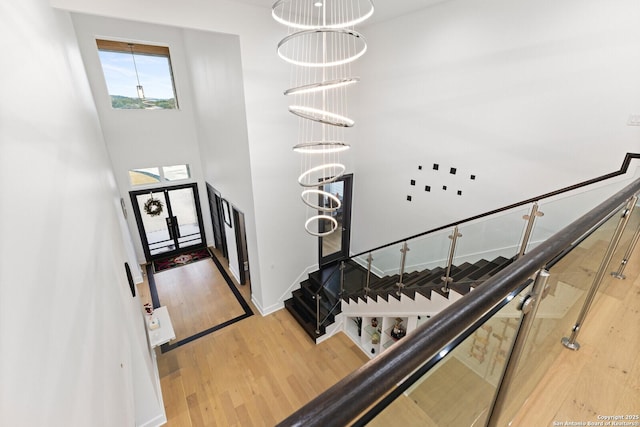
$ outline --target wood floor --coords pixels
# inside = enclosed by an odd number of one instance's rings
[[[602,291],[590,311],[577,340],[581,346],[580,351],[563,350],[525,402],[513,421],[513,426],[551,426],[555,422],[598,422],[598,415],[640,415],[640,247],[636,249],[625,271],[628,279],[620,280],[608,277],[603,284]],[[640,425],[640,419],[635,419],[636,425]]]
[[[257,314],[163,354],[156,350],[164,402],[168,420],[167,427],[193,426],[273,426],[348,374],[369,360],[350,339],[341,333],[316,346],[286,310],[281,310],[273,314],[263,317]],[[195,264],[174,269],[174,275],[186,274]],[[139,286],[142,303],[149,301],[148,289]],[[249,302],[249,285],[237,287]]]
[[[188,268],[174,268],[155,273],[154,278],[160,304],[167,307],[170,314],[177,341],[179,341],[240,316],[244,314],[244,310],[220,273],[213,260],[209,258],[189,264]]]
[[[316,347],[285,309],[271,315],[263,317],[258,314],[164,354],[158,354],[159,371],[169,426],[272,426],[346,375],[364,364],[369,359],[341,332]],[[520,401],[525,401],[511,422],[504,420],[502,425],[533,427],[553,425],[554,421],[598,421],[598,415],[640,414],[640,247],[637,247],[625,271],[626,281],[607,277],[578,338],[582,348],[576,352],[561,348],[555,337],[549,362],[538,364],[541,382],[520,388],[527,391]],[[430,388],[410,397],[403,395],[395,405],[396,410],[383,412],[370,426],[455,426],[462,425],[450,408],[438,411],[437,399],[457,401],[466,387],[464,377],[473,378],[464,367],[454,366],[453,372],[468,372],[453,383],[444,375],[439,386],[432,380]],[[572,275],[593,276],[593,270],[573,265],[562,278],[570,283]],[[239,287],[249,301],[249,288]],[[567,318],[576,316],[575,309],[567,312]],[[484,393],[491,393],[492,387],[488,386]]]

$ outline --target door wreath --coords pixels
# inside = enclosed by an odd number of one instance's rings
[[[152,195],[145,203],[144,205],[144,209],[145,213],[151,216],[156,216],[160,215],[163,211],[163,204],[160,200],[156,199],[154,199]]]

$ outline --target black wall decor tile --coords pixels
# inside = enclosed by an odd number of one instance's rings
[[[409,183],[411,187],[424,185],[424,192],[430,193],[432,192],[432,188],[435,189],[441,186],[442,191],[448,191],[450,186],[455,185],[451,188],[452,193],[462,197],[463,194],[463,190],[454,189],[459,186],[456,184],[452,184],[450,180],[458,178],[456,177],[451,177],[448,182],[446,179],[439,181],[444,181],[444,183],[433,183],[430,185],[418,184],[419,179],[409,179]],[[477,180],[477,174],[471,174],[463,169],[460,170],[460,174],[458,174],[459,168],[456,166],[444,166],[443,173],[447,167],[449,168],[449,175],[455,175],[468,176],[470,180]],[[440,171],[440,163],[431,163],[433,171]],[[424,164],[417,164],[417,170],[422,171],[425,166]],[[407,194],[407,200],[412,202],[413,196]],[[421,202],[420,196],[416,201]],[[413,192],[412,188],[407,190]],[[428,180],[433,178],[424,178]],[[420,178],[422,174],[417,177]],[[428,165],[426,165],[427,169]]]

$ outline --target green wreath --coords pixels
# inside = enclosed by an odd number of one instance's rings
[[[144,209],[145,213],[151,216],[156,216],[160,215],[163,211],[163,203],[159,200],[152,197],[151,197],[145,202],[144,207]]]

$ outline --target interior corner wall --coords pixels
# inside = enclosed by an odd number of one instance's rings
[[[452,0],[385,22],[362,27],[370,49],[356,64],[361,80],[354,90],[354,114],[358,134],[352,150],[355,162],[352,249],[357,252],[618,170],[626,153],[640,151],[640,127],[626,125],[630,114],[640,114],[640,2],[634,1],[583,0],[520,2],[505,0]]]
[[[183,29],[185,54],[189,67],[191,84],[194,88],[194,108],[201,160],[205,181],[214,186],[229,203],[241,206],[243,210],[249,213],[250,223],[253,224],[254,211],[246,116],[244,98],[239,36],[197,30]],[[235,225],[230,226],[224,224],[227,244],[229,268],[238,280],[239,270],[235,239]],[[254,253],[256,274],[252,291],[260,290],[259,260],[258,255]],[[252,242],[255,248],[255,237]]]
[[[0,104],[0,217],[0,334],[2,338],[0,364],[0,424],[15,426],[68,426],[72,425],[117,426],[134,426],[141,416],[164,414],[150,379],[133,371],[151,368],[151,357],[145,341],[140,302],[131,296],[124,267],[127,256],[118,217],[119,197],[69,13],[53,10],[45,0],[0,3],[0,38],[3,50],[3,77],[0,81],[0,89],[8,102]],[[152,415],[137,401],[137,397],[147,399],[156,414]]]
[[[49,0],[54,7],[86,14],[92,14],[201,31],[231,34],[239,37],[247,136],[253,203],[254,220],[251,219],[251,207],[242,201],[247,196],[222,185],[219,191],[245,214],[253,299],[262,313],[281,308],[290,288],[296,286],[296,281],[307,268],[317,263],[317,240],[303,231],[307,213],[300,199],[300,189],[296,179],[299,173],[299,159],[291,149],[297,138],[297,122],[287,110],[287,98],[281,94],[288,87],[290,67],[276,55],[276,46],[287,30],[272,19],[269,6],[259,7],[226,0],[213,0],[204,3],[194,0],[179,2],[156,2],[151,8],[144,2],[117,0],[106,2],[98,0]],[[217,170],[209,168],[209,160],[204,159],[206,171],[202,175],[217,174]],[[234,177],[215,175],[215,181],[225,180],[232,185]],[[194,129],[204,126],[200,121]],[[203,140],[202,144],[210,144],[209,140]],[[216,187],[220,182],[210,182]]]
[[[297,182],[298,160],[290,149],[295,140],[295,121],[288,116],[281,89],[286,87],[288,74],[280,71],[282,66],[274,52],[279,28],[272,29],[271,18],[258,14],[253,20],[249,15],[242,24],[253,29],[236,36],[185,29],[185,43],[190,63],[192,84],[199,89],[195,93],[195,106],[200,146],[205,177],[229,202],[245,214],[253,302],[263,314],[282,307],[283,297],[302,271],[314,261],[317,255],[316,240],[298,231],[303,229],[305,210],[300,202]],[[229,246],[229,260],[231,271],[239,272],[234,234],[236,228],[227,228],[226,233]]]
[[[199,197],[206,236],[212,242],[212,230],[206,195],[197,136],[192,87],[189,76],[188,59],[185,54],[182,29],[178,28],[77,13],[73,13],[72,17],[78,40],[94,97],[116,180],[127,210],[131,213],[127,218],[139,263],[146,262],[129,192],[146,188],[142,186],[132,187],[129,181],[129,169],[165,166],[188,163],[191,176],[190,182],[197,182],[199,189]],[[169,47],[174,81],[180,108],[175,110],[125,110],[112,108],[95,42],[96,38],[102,38],[164,45]]]

